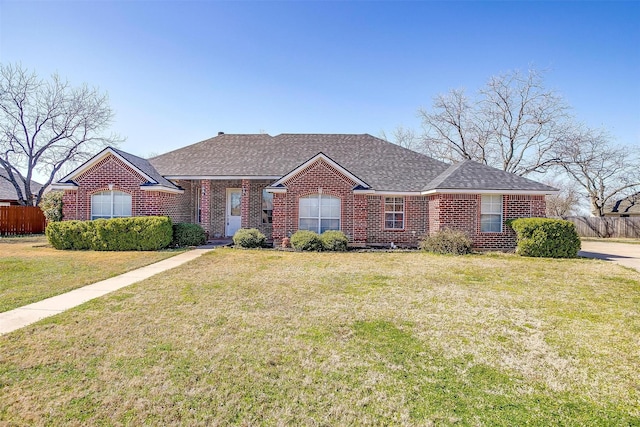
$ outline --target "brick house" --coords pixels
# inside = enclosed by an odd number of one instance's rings
[[[219,133],[219,136],[146,160],[114,148],[107,148],[55,184],[54,189],[64,190],[64,219],[89,219],[123,216],[168,215],[175,222],[200,223],[211,238],[232,236],[238,228],[258,228],[276,244],[299,229],[307,229],[319,232],[330,229],[343,230],[352,246],[416,246],[423,235],[447,228],[463,230],[473,239],[476,248],[510,250],[515,247],[515,234],[504,222],[511,218],[545,216],[545,195],[557,191],[552,187],[471,161],[466,161],[450,165],[366,134],[328,134],[234,135]]]

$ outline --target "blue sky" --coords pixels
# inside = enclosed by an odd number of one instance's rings
[[[128,138],[119,147],[140,156],[165,152],[215,135],[219,131],[230,133],[368,133],[376,135],[399,124],[419,129],[418,107],[429,107],[434,96],[455,87],[475,91],[491,76],[513,69],[525,70],[530,66],[548,70],[546,85],[560,92],[573,107],[576,117],[590,126],[607,128],[618,143],[640,145],[640,1],[573,2],[278,2],[64,1],[0,1],[0,62],[19,62],[44,77],[56,71],[74,84],[87,83],[108,92],[116,114],[113,130]]]

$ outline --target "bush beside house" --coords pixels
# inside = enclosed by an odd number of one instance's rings
[[[334,230],[328,230],[320,235],[320,239],[322,243],[323,249],[327,251],[347,251],[348,240],[346,236],[343,232]]]
[[[252,228],[250,229],[240,229],[234,234],[233,238],[234,244],[240,247],[245,248],[260,248],[264,246],[266,241],[266,236],[261,232],[258,229]]]
[[[562,258],[576,258],[582,244],[579,237],[574,224],[569,221],[557,219],[539,218],[520,218],[507,222],[515,230],[517,237],[517,244],[516,253],[524,256],[537,257]]]
[[[39,206],[48,222],[57,222],[63,220],[63,201],[64,191],[50,191],[42,196]]]
[[[343,232],[335,230],[330,230],[326,231],[320,235],[312,231],[304,230],[299,230],[290,237],[291,246],[296,250],[301,251],[347,251],[348,239]]]
[[[471,253],[473,243],[467,234],[461,231],[449,229],[445,229],[432,235],[426,237],[421,241],[420,246],[421,249],[431,253],[445,254],[462,255]]]
[[[47,238],[52,246],[57,249],[117,251],[138,250],[148,251],[166,248],[172,242],[173,230],[171,220],[167,217],[148,216],[150,217],[134,217],[107,219],[100,219],[92,221],[75,221],[53,222],[48,225],[46,231]]]
[[[170,246],[177,247],[196,246],[204,244],[206,241],[206,234],[203,228],[199,224],[185,223],[177,223],[173,225],[173,239]]]

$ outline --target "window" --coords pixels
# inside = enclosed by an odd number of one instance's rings
[[[481,232],[502,232],[502,195],[482,195],[481,210]]]
[[[340,230],[340,220],[341,202],[339,198],[320,194],[317,194],[299,198],[299,230],[309,230],[321,233],[327,230]]]
[[[202,212],[201,211],[201,201],[202,191],[201,187],[196,187],[195,196],[194,210],[195,222],[197,223],[201,223]]]
[[[132,199],[130,194],[118,191],[103,191],[92,195],[91,200],[91,219],[122,217],[127,217],[131,216],[132,210]]]
[[[264,188],[262,191],[262,224],[272,224],[273,204],[273,194],[268,192]]]
[[[384,206],[385,224],[385,229],[404,229],[404,198],[400,197],[386,197]]]

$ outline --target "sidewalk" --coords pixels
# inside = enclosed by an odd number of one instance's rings
[[[148,278],[157,274],[181,265],[199,257],[203,254],[208,252],[218,245],[213,244],[200,247],[144,267],[59,295],[9,311],[0,314],[0,334],[8,333],[33,323],[47,317],[52,316],[91,300]]]

